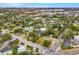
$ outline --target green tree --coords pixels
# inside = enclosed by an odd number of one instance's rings
[[[6,41],[11,40],[12,36],[11,35],[7,33],[8,34],[3,34],[2,39],[1,38],[0,43],[2,43]]]
[[[23,33],[23,29],[21,28],[16,28],[18,29],[14,29],[14,33],[17,34],[17,33],[22,34]]]
[[[18,53],[17,48],[18,48],[18,44],[19,40],[16,39],[15,41],[11,42],[12,54],[12,55],[16,55]]]
[[[47,40],[44,40],[43,45],[43,46],[48,47],[50,46],[51,42]]]

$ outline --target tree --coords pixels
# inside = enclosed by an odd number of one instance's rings
[[[0,34],[2,31],[2,27],[0,25]]]
[[[72,30],[68,30],[70,31],[66,31],[63,35],[63,38],[66,39],[70,38],[68,37],[73,37],[74,34]]]
[[[33,53],[33,47],[28,45],[27,44],[26,49],[28,52],[28,54],[32,55]]]
[[[50,46],[51,42],[47,40],[44,40],[43,45],[43,46],[48,47]]]
[[[0,22],[0,26],[2,27],[4,25],[3,22]]]
[[[2,43],[6,41],[11,40],[12,36],[11,35],[7,33],[8,34],[3,34],[2,39],[1,38],[0,43]]]
[[[32,37],[36,38],[37,36],[36,32],[34,31],[28,33],[30,37]]]
[[[16,39],[15,41],[11,42],[12,54],[12,55],[16,55],[17,54],[17,50],[19,41]]]
[[[69,37],[69,33],[64,33],[63,36],[64,39],[67,39]]]
[[[23,29],[21,28],[16,28],[18,29],[14,29],[14,33],[17,34],[17,33],[22,34],[23,33]]]
[[[13,47],[12,50],[12,55],[16,55],[17,53],[17,47]]]
[[[41,44],[39,45],[43,45],[44,39],[43,37],[39,37],[36,41],[36,43]]]

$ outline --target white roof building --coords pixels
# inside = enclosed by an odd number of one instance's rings
[[[79,34],[78,36],[74,36],[74,40],[75,40],[79,41]]]
[[[44,28],[40,28],[40,32],[41,31],[43,32],[47,30]]]
[[[25,49],[24,45],[19,45],[18,52],[18,53],[21,52],[26,51],[26,47]],[[2,55],[11,54],[12,52],[12,50],[7,50],[6,52],[2,53],[0,51],[0,55]]]

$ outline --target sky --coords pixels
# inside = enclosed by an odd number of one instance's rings
[[[0,8],[8,8],[6,7],[10,8],[8,7],[13,8],[11,7],[20,8],[54,8],[58,7],[58,8],[62,7],[66,8],[67,7],[79,7],[79,3],[0,3]]]

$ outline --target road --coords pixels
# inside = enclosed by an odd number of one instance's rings
[[[47,48],[36,43],[30,42],[32,41],[27,41],[26,39],[22,39],[24,38],[20,36],[21,37],[11,34],[12,36],[13,37],[17,39],[21,42],[25,44],[26,45],[33,46],[31,47],[37,48],[44,52],[47,51]]]
[[[60,50],[58,54],[59,55],[79,55],[79,47],[75,47],[75,48],[64,50]]]
[[[2,50],[9,45],[9,43],[13,41],[14,40],[11,40],[4,42],[2,46],[0,48],[0,52]]]
[[[26,51],[26,48],[23,46],[22,46],[18,48],[18,53]],[[5,55],[13,53],[12,52],[11,48],[10,50],[5,51],[4,53],[0,53],[0,55]]]
[[[61,34],[56,41],[55,44],[50,47],[46,53],[47,54],[52,54],[50,55],[56,54],[58,46],[59,47],[60,46],[62,38],[62,34]]]
[[[6,47],[7,46],[9,45],[7,44],[11,41],[6,41],[6,43],[5,41],[1,47],[0,46],[0,51]]]
[[[58,46],[59,48],[62,40],[62,36],[65,32],[67,27],[69,26],[67,24],[66,26],[65,24],[64,29],[61,33],[56,40],[55,44],[54,44],[50,47],[46,53],[47,54],[55,55],[57,53],[58,49]]]
[[[32,41],[26,41],[28,40],[21,38],[23,37],[19,37],[15,35],[11,34],[13,38],[14,37],[16,39],[17,39],[26,45],[27,45],[31,46],[35,48],[38,48],[42,51],[46,53],[44,54],[56,54],[57,52],[57,50],[60,45],[62,40],[62,36],[64,32],[65,32],[67,27],[69,27],[67,26],[69,25],[74,21],[71,21],[72,22],[68,22],[70,23],[67,25],[63,27],[65,28],[64,29],[58,37],[54,45],[52,45],[49,49],[44,47],[45,46],[42,46],[36,43],[30,42]],[[6,45],[5,43],[4,46]],[[68,19],[70,20],[70,18]]]
[[[74,50],[76,51],[66,52],[62,55],[77,55],[78,54],[79,56],[79,50]]]
[[[68,17],[69,21],[69,23],[64,26],[64,29],[58,37],[55,43],[56,44],[54,44],[50,47],[46,53],[46,54],[53,55],[57,54],[58,50],[58,49],[60,46],[62,40],[62,36],[65,32],[68,27],[68,25],[69,27],[71,23],[72,25],[73,21],[71,21],[72,19],[71,18],[73,17]]]
[[[30,42],[32,41],[27,41],[27,40],[22,38],[22,36],[19,36],[21,37],[11,34],[12,35],[12,39],[13,40],[9,41],[4,42],[4,43],[0,49],[1,50],[5,48],[7,46],[8,46],[9,43],[14,40],[18,39],[18,40],[26,45],[33,46],[31,47],[37,48],[41,50],[43,52],[47,51],[47,47],[46,49],[45,47],[40,45],[36,43]],[[11,52],[11,51],[10,50],[10,52]]]
[[[32,41],[27,41],[27,40],[22,38],[22,36],[19,36],[21,37],[8,33],[12,36],[12,40],[4,42],[2,46],[0,47],[0,51],[4,49],[6,47],[7,47],[10,42],[17,39],[26,45],[33,46],[31,47],[37,48],[41,50],[43,52],[47,51],[47,48],[36,43],[30,42]],[[5,33],[6,33],[4,30],[2,31]]]

